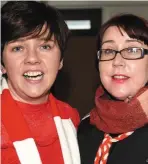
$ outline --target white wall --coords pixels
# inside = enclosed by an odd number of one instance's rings
[[[79,1],[75,0],[77,1],[48,1],[49,4],[55,6],[60,9],[68,9],[89,8],[102,8],[102,19],[103,23],[111,17],[116,14],[123,13],[130,13],[138,15],[143,17],[147,19],[148,21],[148,1],[128,1],[124,0],[120,1],[118,0],[114,1],[110,0],[106,1],[89,1],[91,0],[85,1]]]
[[[114,15],[121,13],[130,13],[143,17],[148,20],[148,2],[146,5],[142,5],[136,6],[138,5],[134,6],[135,5],[129,6],[124,5],[120,6],[107,6],[103,7],[103,16],[102,18],[103,22],[107,21],[108,19]]]
[[[104,22],[110,18],[112,16],[119,13],[131,13],[144,17],[148,20],[148,1],[135,1],[121,0],[123,1],[118,0],[112,1],[113,0],[103,1],[89,1],[91,0],[83,1],[78,0],[72,1],[71,0],[65,1],[61,0],[59,1],[45,0],[45,2],[56,7],[60,9],[71,9],[76,8],[74,9],[81,8],[102,8],[102,21]],[[7,1],[1,1],[1,4],[3,4]],[[38,0],[41,1],[43,0]]]

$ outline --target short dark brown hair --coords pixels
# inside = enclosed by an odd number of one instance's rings
[[[3,54],[3,50],[5,45],[11,41],[17,40],[19,38],[28,36],[37,37],[39,36],[42,29],[45,24],[47,25],[45,31],[49,30],[49,33],[46,39],[50,39],[53,34],[59,46],[61,53],[61,57],[63,57],[63,54],[66,47],[69,36],[69,30],[62,16],[57,9],[42,2],[30,1],[10,1],[8,2],[2,6],[1,13],[1,55]],[[1,63],[2,61],[2,56],[1,58]]]
[[[112,26],[117,26],[119,29],[120,32],[122,28],[127,34],[130,38],[136,39],[141,41],[145,43],[144,44],[148,45],[148,21],[145,19],[141,17],[131,14],[122,14],[115,16],[107,21],[105,24],[103,24],[99,32],[97,39],[97,51],[100,50],[103,37],[104,34],[107,29]]]

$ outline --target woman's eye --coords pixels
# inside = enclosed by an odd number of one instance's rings
[[[22,46],[19,46],[12,48],[12,51],[17,52],[19,52],[23,50],[23,47]]]
[[[113,54],[113,50],[111,49],[108,49],[104,50],[105,54]]]
[[[45,45],[41,46],[41,49],[46,50],[50,50],[51,48],[51,46],[49,45]]]
[[[128,53],[137,53],[138,49],[136,48],[131,47],[127,49],[128,51]]]

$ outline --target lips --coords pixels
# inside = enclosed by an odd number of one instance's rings
[[[43,72],[39,71],[28,71],[24,73],[23,76],[28,77],[35,77],[43,75]]]
[[[42,71],[34,70],[32,70],[34,71],[30,70],[25,72],[24,73],[23,75],[26,80],[33,81],[37,81],[42,79],[44,74]]]
[[[117,79],[125,79],[130,78],[128,76],[124,75],[120,75],[122,74],[118,75],[113,75],[112,78]]]
[[[115,82],[119,83],[123,83],[129,79],[131,77],[121,74],[116,74],[112,76],[112,80]]]

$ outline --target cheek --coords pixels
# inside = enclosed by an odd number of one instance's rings
[[[110,74],[111,68],[111,67],[110,63],[106,62],[100,62],[99,67],[100,76],[101,75],[106,75]]]
[[[14,62],[11,60],[7,62],[6,61],[5,66],[6,72],[10,74],[10,73],[17,72],[18,72],[18,71],[20,67],[18,66],[21,66],[17,63],[18,64],[14,64],[17,62]]]
[[[111,67],[110,69],[110,64],[108,63],[107,65],[107,61],[105,64],[105,62],[101,62],[99,65],[99,69],[100,77],[101,81],[102,81],[108,77],[110,73]]]
[[[148,55],[147,57],[147,61],[146,64],[147,62],[146,67],[146,71],[147,83],[148,81]]]
[[[101,76],[105,71],[106,73],[106,68],[104,64],[101,62],[99,64],[99,70]]]
[[[7,53],[3,53],[3,59],[5,71],[8,73],[8,72],[12,72],[15,66],[18,66],[15,64],[16,62],[17,61],[12,59],[14,58],[10,58],[9,52],[5,52]]]
[[[59,66],[60,65],[60,61],[59,60],[55,60],[51,59],[49,60],[44,62],[48,70],[49,68],[50,70],[53,69],[57,69]]]
[[[131,65],[131,75],[134,83],[138,85],[138,84],[141,85],[145,85],[148,81],[148,60],[144,60],[142,63],[142,61],[138,63]]]
[[[4,67],[7,74],[10,74],[11,71],[12,73],[13,69],[12,64],[9,62],[5,61],[4,63],[5,67]]]
[[[146,75],[146,82],[148,85],[148,68],[147,66]]]
[[[5,66],[6,73],[8,76],[8,78],[13,78],[14,80],[18,78],[19,76],[20,75],[21,75],[22,64],[20,60],[16,59],[10,59],[8,60],[9,59],[5,60],[5,64],[4,62]]]
[[[60,52],[60,51],[56,49],[57,50],[52,50],[54,51],[50,52],[50,54],[46,54],[48,55],[43,58],[42,59],[43,62],[49,67],[57,67],[57,65],[59,65],[61,57]]]
[[[52,74],[53,75],[57,73],[60,67],[60,60],[55,60],[52,59],[48,60],[48,62],[46,61],[44,61],[45,66],[44,64],[45,69],[49,74],[50,76]]]

